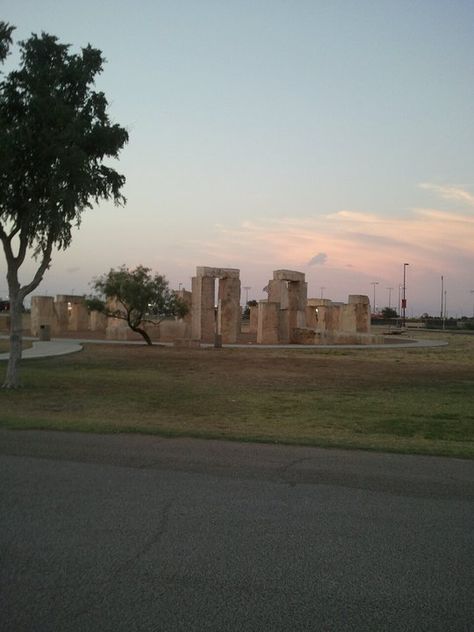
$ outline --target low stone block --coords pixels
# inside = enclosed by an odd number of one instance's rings
[[[306,344],[310,345],[315,344],[315,335],[316,333],[314,329],[308,328],[295,328],[292,333],[292,343],[297,344]]]

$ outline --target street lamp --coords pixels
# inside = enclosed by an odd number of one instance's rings
[[[376,309],[376,285],[380,284],[379,283],[380,282],[375,282],[371,282],[371,284],[373,287],[373,312],[375,315]]]
[[[326,288],[325,286],[321,286],[320,289],[320,298],[323,299],[323,295],[324,291]]]
[[[444,309],[444,302],[443,304],[444,296],[444,277],[445,276],[441,275],[441,301],[440,318],[443,319]]]
[[[245,305],[249,304],[248,303],[249,290],[253,289],[250,287],[252,286],[243,286],[244,291],[245,289],[246,295],[246,300]]]
[[[474,319],[474,289],[472,289],[471,291],[470,289],[470,294],[473,295],[473,309],[472,316]]]
[[[409,264],[404,262],[403,267],[403,288],[402,309],[402,323],[404,328],[406,325],[406,307],[407,303],[406,298],[406,269]]]
[[[394,288],[393,287],[389,287],[385,289],[387,289],[389,293],[388,304],[389,310],[391,307],[391,293]]]

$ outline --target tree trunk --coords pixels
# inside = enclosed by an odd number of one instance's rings
[[[130,324],[131,329],[135,332],[140,334],[144,339],[148,345],[152,346],[152,342],[150,337],[146,331],[138,327],[132,327]]]
[[[10,294],[10,352],[6,376],[2,388],[11,389],[21,387],[20,374],[20,364],[22,353],[22,301],[17,294],[14,295]]]

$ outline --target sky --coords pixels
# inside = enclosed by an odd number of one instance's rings
[[[311,0],[170,0],[112,1],[0,0],[0,18],[16,25],[16,41],[45,30],[77,50],[89,43],[102,50],[108,62],[96,85],[108,96],[111,118],[127,128],[131,138],[114,167],[126,176],[126,207],[105,203],[85,213],[69,250],[54,254],[52,265],[34,294],[89,293],[91,279],[123,264],[132,267],[141,264],[166,275],[172,287],[189,287],[197,265],[238,268],[250,299],[266,298],[263,290],[275,269],[290,269],[305,272],[310,296],[346,302],[348,294],[367,294],[378,307],[397,305],[406,262],[407,315],[440,314],[442,275],[449,316],[474,315],[474,53],[474,2],[470,0]],[[35,263],[28,261],[22,272],[24,282],[30,279]],[[0,275],[0,296],[7,294],[5,279]],[[5,70],[16,63],[12,54]]]

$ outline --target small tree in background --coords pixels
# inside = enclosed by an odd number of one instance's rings
[[[111,199],[118,204],[126,201],[120,192],[126,179],[103,162],[107,157],[115,158],[128,139],[128,131],[108,119],[106,95],[93,89],[95,77],[102,71],[104,60],[100,51],[89,46],[82,49],[80,54],[70,54],[68,45],[60,44],[56,37],[44,33],[40,36],[34,35],[19,44],[21,56],[19,69],[11,72],[0,81],[0,237],[6,258],[10,308],[10,354],[4,388],[14,388],[20,385],[19,367],[22,347],[22,307],[24,299],[40,284],[46,271],[50,266],[54,249],[66,249],[71,243],[73,226],[78,226],[83,211],[101,200]],[[0,63],[4,61],[12,42],[13,27],[0,20]],[[19,271],[28,254],[38,263],[30,282],[20,285]]]
[[[382,317],[386,320],[392,319],[398,317],[396,310],[390,307],[384,307],[382,311]]]
[[[112,269],[107,273],[95,279],[92,283],[93,290],[99,295],[91,298],[90,305],[101,311],[108,316],[121,319],[126,321],[131,330],[141,335],[148,345],[153,345],[150,337],[143,327],[147,322],[156,325],[166,318],[173,317],[183,318],[187,313],[189,308],[174,292],[169,289],[167,279],[163,276],[158,274],[152,275],[150,269],[139,265],[133,271],[122,265],[119,269]]]

